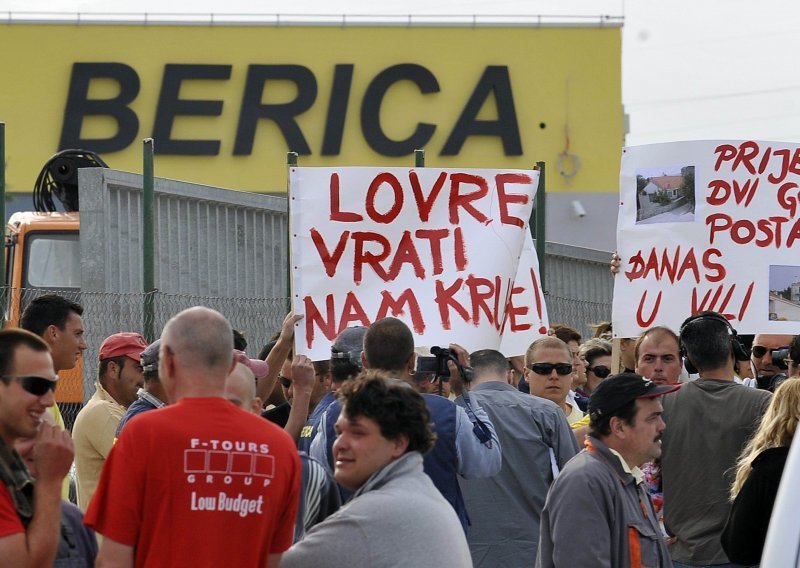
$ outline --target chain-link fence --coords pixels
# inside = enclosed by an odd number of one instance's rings
[[[87,348],[75,369],[61,372],[56,398],[66,425],[70,428],[84,402],[90,398],[94,391],[94,383],[97,377],[99,348],[105,338],[115,333],[126,331],[144,333],[148,322],[144,313],[145,295],[81,292],[74,290],[25,289],[11,291],[5,289],[3,293],[20,307],[7,310],[7,318],[21,313],[34,298],[49,293],[57,293],[84,306],[83,318]],[[279,331],[289,307],[288,298],[223,298],[188,295],[164,294],[156,292],[153,296],[153,312],[152,327],[155,337],[147,339],[156,339],[168,320],[183,309],[195,306],[204,306],[217,310],[229,320],[233,328],[242,332],[248,342],[247,353],[254,358],[272,335]],[[11,325],[17,325],[19,321],[12,321]]]
[[[584,340],[593,337],[594,332],[589,325],[611,320],[611,303],[581,300],[548,294],[545,299],[551,324],[555,323],[566,324],[576,329],[582,336]]]
[[[217,310],[229,320],[234,329],[243,332],[248,344],[247,353],[255,358],[265,343],[279,330],[289,308],[289,298],[226,298],[153,293],[153,320],[147,320],[144,312],[145,294],[132,294],[83,292],[72,290],[21,289],[17,290],[0,289],[13,307],[6,312],[7,317],[21,313],[34,298],[49,293],[57,293],[84,306],[83,318],[87,348],[75,369],[62,372],[56,396],[66,424],[70,429],[81,407],[94,393],[99,361],[99,349],[105,337],[126,330],[145,334],[146,324],[151,322],[155,340],[168,320],[183,309],[200,305]],[[590,301],[548,294],[546,300],[550,322],[568,324],[576,328],[586,339],[592,335],[589,324],[611,319],[611,302]],[[19,308],[12,305],[16,302]]]

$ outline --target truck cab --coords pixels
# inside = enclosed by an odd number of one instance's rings
[[[57,293],[79,302],[80,286],[80,263],[79,212],[53,212],[49,213],[31,212],[20,212],[12,215],[7,225],[5,239],[6,287],[9,291],[4,306],[6,327],[17,327],[22,313],[31,300],[44,293]],[[82,369],[82,359],[73,369],[59,373],[60,377],[55,396],[66,424],[69,429],[83,402]]]

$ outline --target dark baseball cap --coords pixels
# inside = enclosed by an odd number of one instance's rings
[[[152,373],[158,371],[160,339],[157,339],[141,352],[140,361],[143,371],[147,373]]]
[[[369,328],[365,326],[354,326],[343,330],[337,337],[331,347],[331,359],[346,359],[360,368],[361,366],[361,355],[363,351],[363,340]]]
[[[596,420],[604,417],[613,416],[615,412],[633,400],[647,398],[654,398],[678,390],[681,385],[659,385],[635,373],[623,373],[613,375],[602,381],[591,394],[588,404],[588,411],[592,420]]]

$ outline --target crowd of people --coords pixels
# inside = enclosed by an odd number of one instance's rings
[[[0,332],[0,564],[10,566],[189,566],[388,567],[392,566],[579,567],[753,566],[759,563],[777,490],[800,415],[800,336],[761,334],[743,340],[725,317],[710,311],[689,316],[677,331],[660,325],[613,345],[610,324],[600,324],[589,340],[567,325],[556,325],[513,358],[493,349],[466,350],[455,342],[438,349],[417,345],[409,326],[393,316],[342,331],[332,344],[330,360],[314,361],[292,352],[294,329],[303,316],[291,313],[255,359],[245,355],[246,337],[214,310],[198,306],[175,314],[152,344],[132,330],[112,334],[100,345],[95,392],[76,418],[71,434],[65,430],[54,398],[59,372],[73,367],[86,348],[81,305],[51,293],[31,301],[21,319],[21,327]],[[77,503],[70,503],[70,468],[74,460]]]

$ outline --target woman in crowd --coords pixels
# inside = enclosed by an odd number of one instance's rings
[[[759,564],[775,499],[783,470],[800,417],[800,380],[793,378],[785,381],[776,389],[769,406],[763,417],[759,428],[744,448],[738,461],[735,480],[732,485],[730,494],[733,505],[721,537],[722,545],[731,562],[747,565]]]

